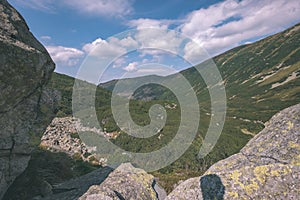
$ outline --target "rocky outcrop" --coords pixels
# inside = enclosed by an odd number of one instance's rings
[[[179,200],[222,199],[297,199],[300,195],[300,109],[300,103],[282,111],[272,117],[270,121],[265,124],[265,129],[255,136],[239,153],[232,156],[213,165],[209,169],[203,176],[187,180],[178,186],[167,198],[169,200],[174,199]]]
[[[94,200],[98,199],[107,200],[121,200],[125,199],[132,200],[130,199],[139,200],[145,200],[145,199],[149,200],[164,199],[165,194],[161,188],[156,184],[153,176],[146,173],[144,170],[135,168],[129,163],[126,163],[121,165],[114,171],[110,174],[104,182],[99,185],[95,185],[89,188],[89,189],[84,195],[79,198],[79,200]]]
[[[92,164],[96,165],[100,165],[104,166],[106,163],[106,158],[100,158],[93,152],[96,152],[96,147],[88,146],[81,140],[79,134],[85,134],[94,133],[102,136],[108,139],[112,137],[113,133],[112,134],[104,132],[101,130],[94,127],[93,128],[84,126],[79,119],[72,117],[66,117],[62,118],[54,118],[49,126],[48,126],[41,139],[40,147],[47,150],[54,152],[63,152],[74,158],[79,159],[79,158]]]
[[[0,0],[0,92],[1,90],[0,99],[0,200],[8,187],[14,180],[26,167],[30,157],[32,137],[41,133],[48,124],[56,108],[57,99],[59,95],[54,91],[44,88],[55,66],[46,50],[35,38],[30,32],[24,20],[19,13],[4,0]]]

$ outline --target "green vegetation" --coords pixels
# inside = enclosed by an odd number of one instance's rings
[[[202,141],[205,136],[210,120],[210,108],[211,104],[208,91],[202,78],[194,68],[187,69],[181,72],[190,82],[198,96],[201,115],[201,121],[199,127],[198,134],[193,143],[181,158],[169,166],[153,173],[159,179],[159,183],[169,192],[178,181],[202,174],[214,163],[239,151],[253,136],[263,129],[263,123],[276,113],[286,107],[299,103],[300,97],[300,79],[296,78],[281,86],[271,89],[272,84],[284,81],[293,72],[300,72],[299,54],[300,34],[299,30],[293,32],[293,28],[252,44],[240,46],[214,58],[216,64],[225,82],[227,97],[227,114],[224,128],[222,134],[212,152],[202,160],[197,157]],[[139,125],[147,125],[150,119],[148,113],[150,106],[156,104],[166,105],[174,103],[179,106],[173,109],[166,109],[168,116],[166,125],[160,133],[162,137],[154,136],[147,139],[140,139],[132,137],[124,133],[111,141],[122,148],[132,152],[148,152],[159,149],[169,143],[177,132],[180,120],[180,106],[175,97],[168,89],[152,84],[141,87],[134,95],[135,99],[130,101],[130,111],[132,119]],[[111,91],[117,81],[116,80],[97,86],[95,106],[99,123],[109,132],[120,131],[113,118],[110,105]],[[59,116],[67,116],[72,114],[71,106],[72,90],[74,79],[64,75],[52,74],[51,86],[60,91],[62,95]],[[175,75],[167,77],[171,78]]]

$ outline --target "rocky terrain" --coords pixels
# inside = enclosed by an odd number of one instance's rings
[[[282,111],[275,115],[265,125],[266,127],[258,134],[238,153],[213,165],[209,169],[203,176],[189,179],[180,183],[167,197],[164,190],[156,183],[155,178],[151,175],[147,174],[144,170],[135,168],[129,163],[123,164],[113,171],[108,167],[102,168],[84,176],[51,187],[48,197],[37,197],[34,199],[59,200],[66,200],[70,199],[91,200],[101,199],[112,200],[135,199],[160,200],[164,199],[169,200],[190,200],[213,199],[297,199],[300,194],[300,156],[300,103]]]
[[[106,133],[101,130],[94,127],[92,128],[84,126],[80,121],[80,120],[73,117],[65,117],[63,118],[54,118],[49,126],[48,126],[41,139],[40,147],[44,149],[49,150],[53,152],[63,152],[76,159],[80,158],[85,161],[89,162],[96,165],[105,165],[106,160],[103,158],[98,159],[94,152],[96,151],[96,147],[90,147],[83,143],[80,138],[79,133],[89,134],[89,132],[92,132],[107,138],[112,138],[116,137],[116,133]]]
[[[46,50],[35,38],[31,33],[23,18],[14,8],[10,6],[6,0],[0,0],[0,89],[1,93],[0,98],[0,200],[7,189],[17,176],[21,174],[26,167],[30,157],[31,149],[31,144],[34,137],[38,137],[38,134],[43,132],[43,131],[53,118],[59,96],[56,92],[45,87],[55,66],[52,60]]]
[[[265,125],[266,127],[247,144],[239,153],[232,156],[213,165],[209,169],[203,176],[190,179],[180,184],[167,198],[168,200],[175,199],[182,200],[219,199],[297,199],[300,195],[300,104],[288,108],[280,112],[271,118]]]

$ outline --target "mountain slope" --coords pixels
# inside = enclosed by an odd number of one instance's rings
[[[199,149],[207,131],[211,115],[210,108],[211,104],[207,87],[195,68],[191,68],[181,72],[190,82],[198,96],[201,119],[197,136],[188,150],[175,163],[152,174],[159,178],[159,182],[169,193],[178,181],[202,174],[209,167],[216,162],[238,152],[252,137],[264,128],[264,124],[270,117],[283,108],[299,103],[300,92],[299,71],[300,67],[299,58],[299,24],[290,29],[249,45],[240,46],[214,58],[216,64],[222,75],[226,89],[227,97],[227,113],[225,124],[221,135],[212,152],[202,159],[198,158]],[[167,110],[167,121],[163,130],[158,134],[147,139],[136,138],[121,132],[114,120],[111,110],[111,92],[101,88],[106,87],[111,90],[118,80],[103,84],[97,89],[95,105],[99,122],[107,132],[120,131],[119,137],[110,140],[120,147],[131,152],[149,152],[157,150],[169,143],[177,132],[180,122],[180,104],[172,93],[165,88],[154,84],[143,86],[135,92],[135,99],[130,100],[130,115],[136,123],[142,125],[147,125],[150,121],[148,113],[150,107],[155,104],[162,104]],[[61,74],[53,74],[51,82],[52,86],[62,93],[61,111],[60,116],[71,115],[71,102],[74,79]],[[160,77],[156,76],[132,79],[126,79],[124,87],[132,82],[142,82],[150,78],[171,80],[178,75],[175,74],[167,77]],[[198,67],[203,67],[206,63],[201,63]]]
[[[222,76],[226,89],[229,106],[229,111],[236,110],[242,106],[244,112],[247,108],[251,112],[254,105],[254,110],[264,110],[252,117],[253,119],[265,121],[279,110],[295,103],[300,96],[300,85],[299,81],[300,71],[300,24],[298,24],[280,33],[276,34],[254,43],[237,47],[213,58]],[[201,100],[208,100],[207,86],[195,68],[201,69],[206,63],[202,63],[194,68],[190,68],[185,70],[180,73],[186,77],[189,81]],[[157,87],[157,85],[147,85],[135,92],[135,99],[156,99],[169,98],[171,93],[169,90],[161,91],[161,87]],[[100,85],[103,87],[112,90],[117,80]],[[177,75],[166,76],[165,79],[171,79]],[[141,83],[143,78],[138,78]],[[137,80],[131,79],[132,83]],[[246,117],[241,114],[239,117]],[[269,104],[272,103],[274,108]]]
[[[195,68],[190,68],[180,72],[191,84],[198,97],[201,114],[201,120],[199,130],[199,135],[188,151],[177,161],[168,167],[154,174],[160,177],[161,185],[164,185],[169,192],[173,183],[188,176],[205,171],[208,167],[217,161],[238,152],[253,136],[263,129],[264,123],[272,116],[279,111],[289,106],[300,103],[300,23],[280,33],[276,34],[254,43],[235,48],[213,58],[222,76],[226,90],[227,96],[227,114],[224,129],[215,147],[211,153],[203,159],[198,160],[197,155],[202,140],[205,136],[211,115],[210,110],[211,104],[207,86]],[[171,91],[161,86],[153,84],[148,84],[135,91],[134,98],[140,100],[146,100],[145,104],[152,103],[149,100],[159,101],[166,100],[174,102],[180,106]],[[128,150],[137,149],[143,152],[143,145],[131,142],[133,138],[126,135],[122,135],[116,139],[116,144],[125,144]],[[111,86],[106,89],[112,89],[117,80],[108,84],[102,84],[101,87]],[[172,80],[178,75],[176,74],[165,77],[160,78]],[[135,79],[127,79],[128,85],[138,80]],[[198,68],[205,67],[205,62],[195,67]],[[138,78],[139,82],[143,82],[143,78]],[[178,129],[174,128],[172,130],[176,131]]]

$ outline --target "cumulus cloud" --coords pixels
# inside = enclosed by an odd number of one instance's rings
[[[129,21],[127,25],[138,30],[135,38],[145,46],[177,52],[181,42],[173,31],[168,30],[168,26],[180,23],[175,30],[189,37],[202,46],[202,49],[194,43],[188,42],[184,48],[185,56],[183,57],[194,60],[199,60],[198,55],[203,53],[203,47],[212,56],[239,45],[251,42],[266,36],[280,31],[300,21],[300,0],[262,0],[258,1],[254,0],[227,0],[208,7],[193,11],[182,19],[167,20],[163,19],[162,20],[142,18]],[[149,54],[158,54],[162,51],[157,51],[153,50],[149,51],[144,51]],[[152,30],[145,30],[145,28],[157,28]]]
[[[133,8],[132,6],[133,0],[81,0],[83,1],[77,0],[25,0],[27,1],[21,0],[12,0],[12,2],[28,7],[35,9],[51,12],[54,12],[58,6],[63,6],[74,10],[80,13],[96,16],[120,17],[125,16],[133,12]]]
[[[90,55],[97,56],[101,56],[99,57],[104,58],[113,59],[125,54],[128,50],[129,49],[134,49],[136,48],[138,44],[134,39],[129,36],[128,37],[121,39],[115,38],[117,37],[112,37],[107,40],[104,40],[100,38],[97,39],[91,43],[88,43],[83,46],[83,50]]]
[[[132,28],[136,29],[135,33],[121,39],[116,37],[112,37],[106,40],[99,38],[92,42],[85,44],[81,50],[59,46],[57,47],[50,46],[48,49],[51,55],[56,62],[63,62],[70,66],[75,63],[84,53],[97,56],[104,58],[115,58],[128,52],[128,49],[140,49],[141,57],[145,56],[146,54],[151,55],[159,60],[159,56],[168,51],[175,53],[183,50],[185,59],[197,62],[202,59],[200,56],[205,54],[201,48],[202,46],[213,56],[238,45],[248,43],[265,36],[282,30],[288,26],[300,21],[300,0],[262,0],[258,1],[254,0],[227,0],[209,7],[193,11],[181,19],[167,20],[163,19],[161,20],[142,18],[134,20],[128,21],[127,25]],[[99,0],[96,4],[96,0],[81,1],[69,0],[62,0],[62,2],[79,11],[94,14],[99,11],[98,15],[103,15],[105,11],[117,9],[111,13],[119,13],[128,14],[132,9],[130,0],[124,1],[119,0],[109,1]],[[133,62],[124,67],[127,62],[123,59],[115,61],[113,68],[121,68],[127,71],[135,71],[138,64]],[[53,2],[59,0],[47,0],[43,1],[33,0],[27,2],[33,2],[35,6],[44,7],[51,6]],[[183,47],[182,44],[182,37],[179,37],[175,30],[189,37],[198,43],[201,47],[195,43],[189,42]],[[177,28],[173,30],[168,29],[172,24],[173,28],[176,23]],[[182,24],[178,25],[179,21]]]
[[[300,20],[300,1],[296,0],[262,0],[258,1],[254,0],[245,0],[241,1],[235,0],[226,0],[226,1],[213,5],[207,8],[194,11],[187,16],[184,23],[178,28],[182,33],[190,37],[196,41],[202,44],[205,49],[212,54],[216,54],[233,47],[254,39],[256,39],[272,33],[277,32]]]
[[[139,68],[137,68],[139,64],[138,62],[131,62],[133,63],[129,63],[126,67],[123,68],[124,70],[129,72],[134,71],[135,71]]]
[[[156,28],[167,29],[170,24],[172,24],[173,21],[171,20],[158,20],[146,18],[138,18],[140,19],[131,20],[128,22],[128,26],[134,28],[138,29],[151,28]]]
[[[46,46],[46,48],[48,51],[51,57],[54,61],[56,63],[58,63],[62,65],[63,66],[72,66],[76,65],[79,61],[84,55],[84,52],[75,48],[66,47],[60,46]]]

